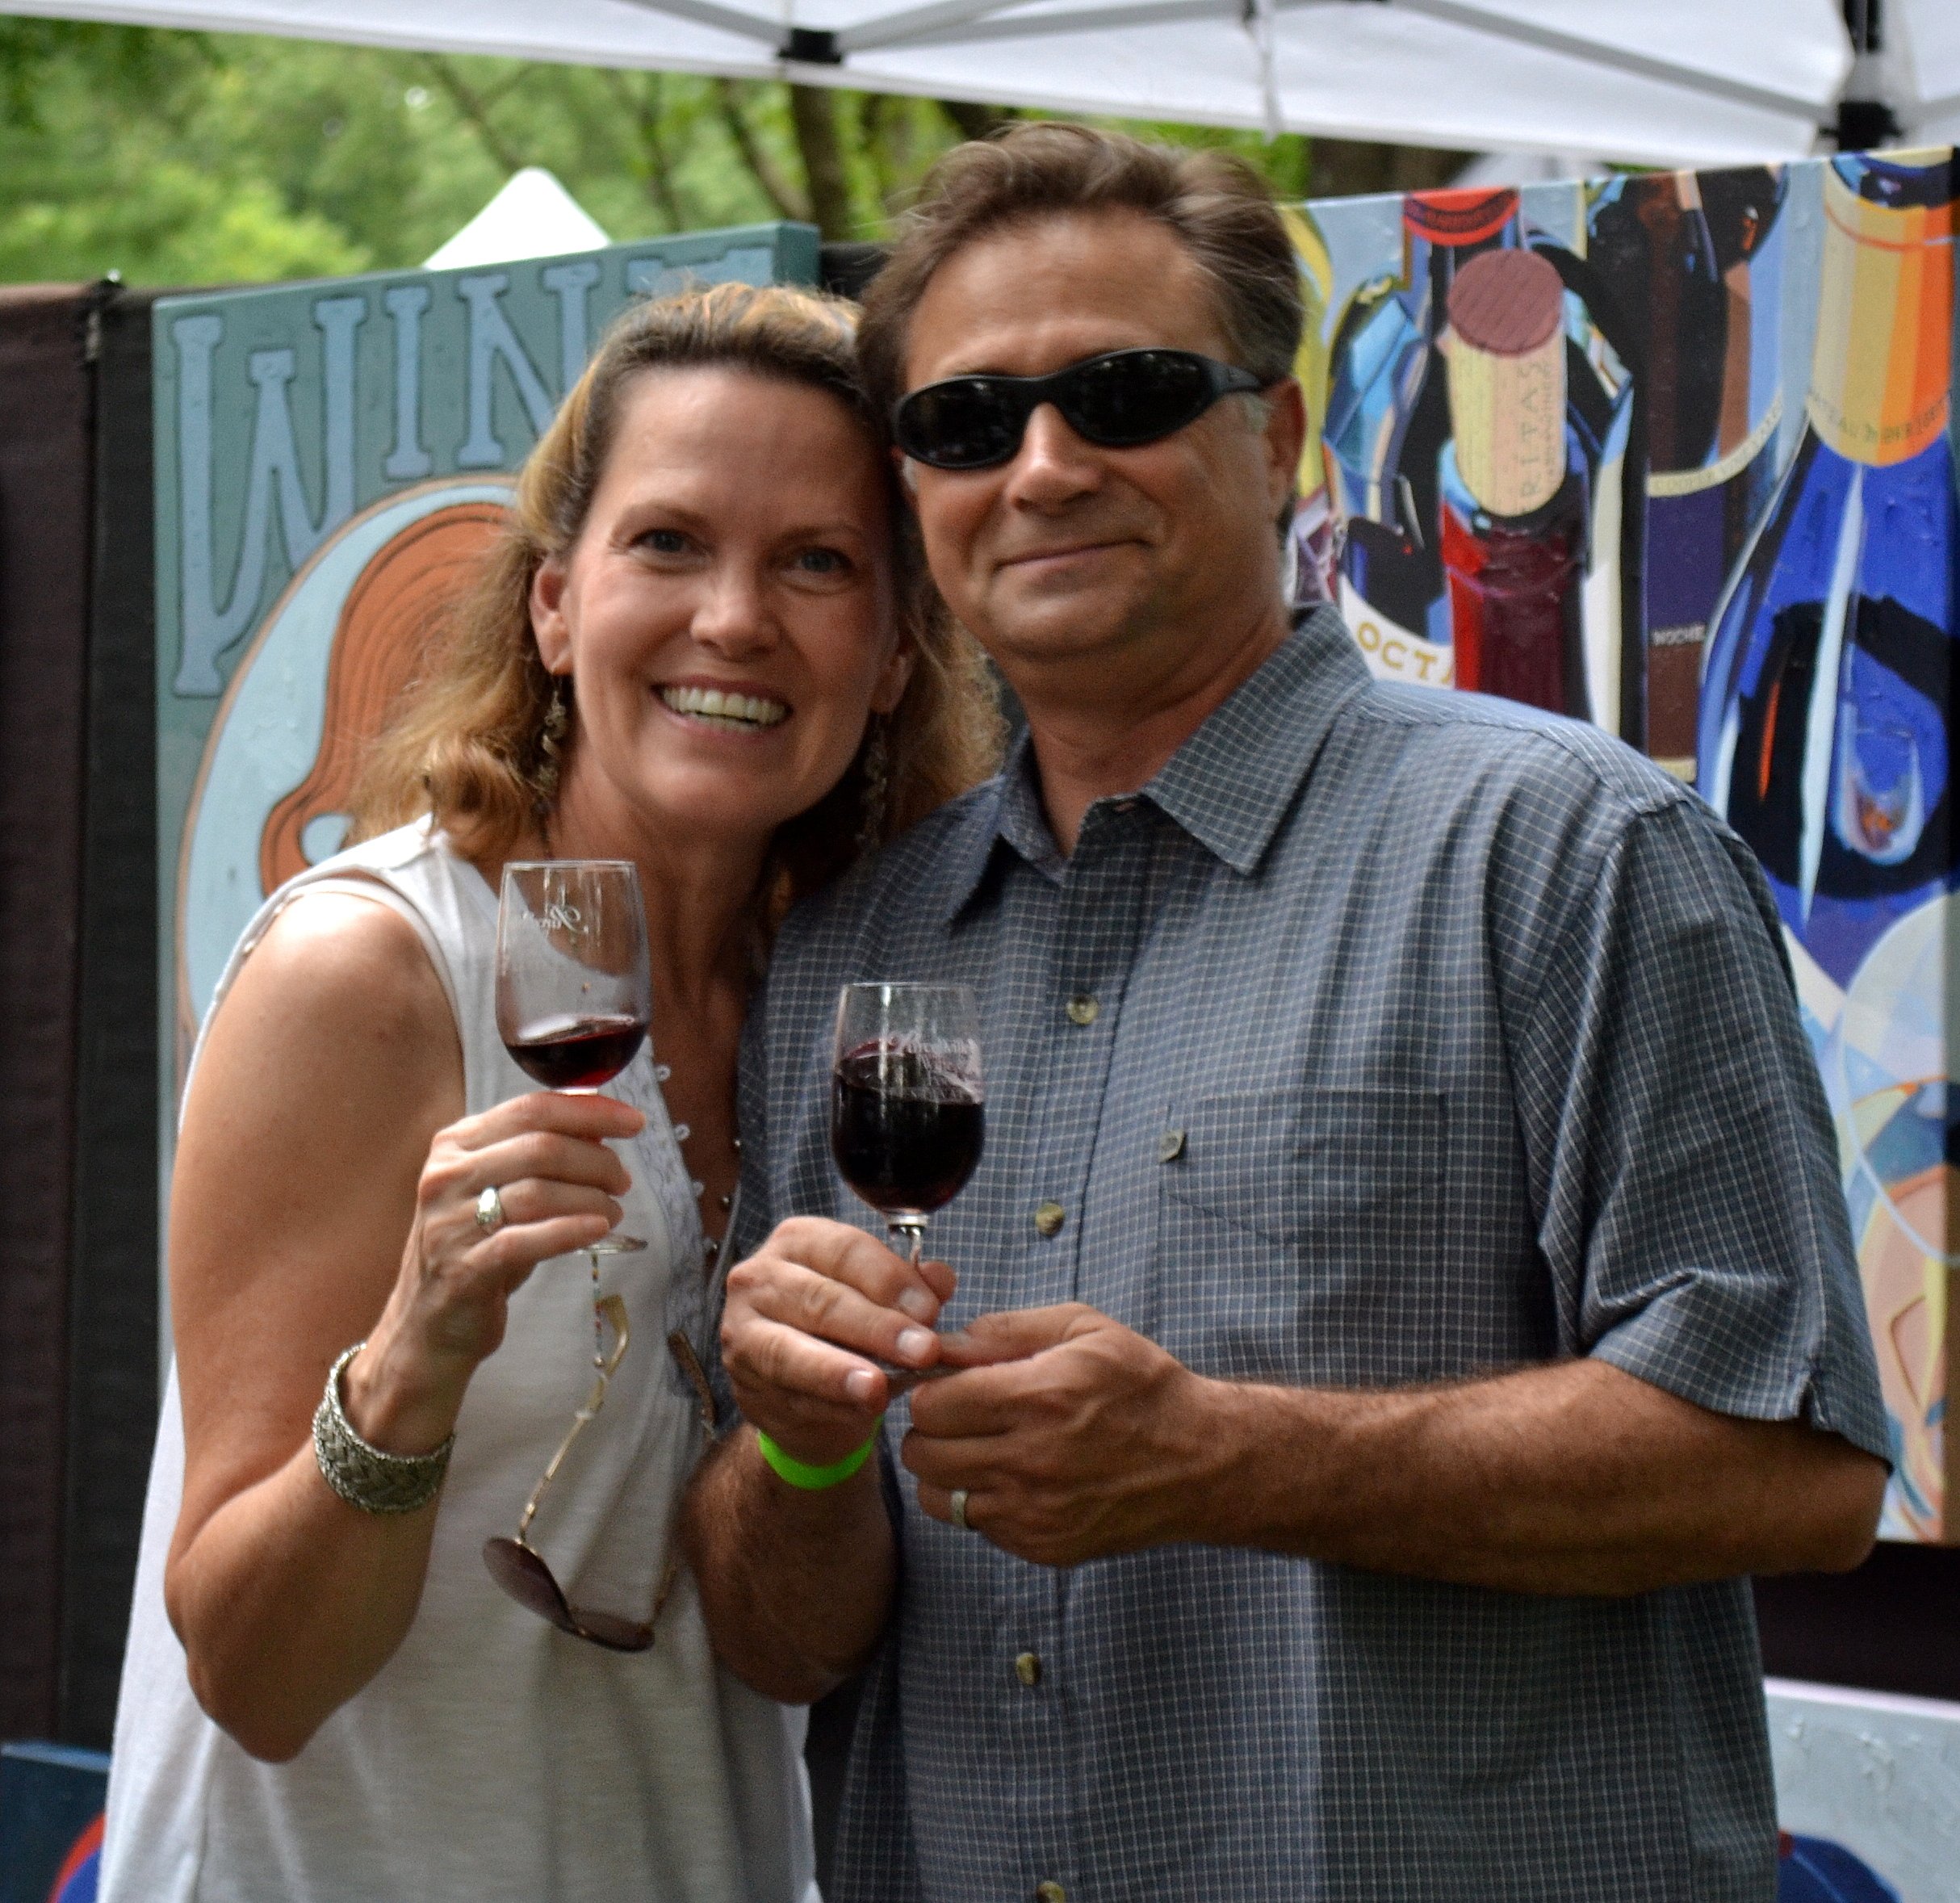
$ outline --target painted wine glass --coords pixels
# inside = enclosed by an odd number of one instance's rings
[[[573,1094],[593,1094],[629,1065],[646,1037],[651,1017],[651,991],[644,910],[636,868],[630,861],[561,860],[509,862],[504,869],[497,938],[496,1015],[501,1041],[518,1067],[547,1088]],[[616,1230],[591,1246],[596,1279],[598,1255],[640,1251],[645,1242]]]
[[[883,1215],[893,1240],[908,1239],[912,1264],[919,1264],[929,1218],[963,1188],[981,1159],[984,1134],[984,1099],[977,1001],[970,987],[959,985],[874,983],[846,985],[840,996],[836,1020],[831,1125],[831,1154],[844,1180],[856,1194]]]

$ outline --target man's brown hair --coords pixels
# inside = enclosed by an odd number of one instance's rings
[[[888,260],[868,288],[856,343],[866,393],[884,418],[903,392],[909,321],[931,278],[957,250],[1001,228],[1074,213],[1130,211],[1166,224],[1182,241],[1213,287],[1219,322],[1234,361],[1268,384],[1291,375],[1304,322],[1297,261],[1264,180],[1240,158],[1216,149],[1171,149],[1081,125],[1024,122],[989,140],[957,146],[933,168]]]

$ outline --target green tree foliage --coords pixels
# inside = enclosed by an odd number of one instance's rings
[[[414,266],[459,228],[522,165],[548,166],[616,240],[782,216],[812,220],[831,238],[882,238],[935,157],[960,138],[982,135],[1007,115],[988,107],[759,82],[361,49],[299,41],[0,18],[0,280],[85,279],[117,269],[131,283],[190,284],[265,280]],[[1154,136],[1229,146],[1263,168],[1284,195],[1440,183],[1460,161],[1454,155],[1154,125]]]

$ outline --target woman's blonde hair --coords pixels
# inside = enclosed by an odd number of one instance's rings
[[[827,392],[851,411],[882,451],[884,434],[861,385],[855,358],[856,307],[812,290],[729,283],[630,307],[612,328],[519,474],[505,526],[423,677],[413,683],[369,756],[354,793],[352,842],[429,813],[467,857],[499,860],[551,809],[562,755],[576,744],[576,731],[565,732],[561,685],[540,660],[529,614],[532,582],[544,560],[567,553],[580,534],[616,435],[628,388],[644,372],[722,367]],[[890,717],[873,721],[844,779],[813,808],[778,829],[764,897],[772,915],[833,877],[864,848],[882,842],[992,772],[1001,744],[999,709],[977,645],[947,614],[932,588],[894,477],[890,496],[899,630],[916,657],[904,695]]]

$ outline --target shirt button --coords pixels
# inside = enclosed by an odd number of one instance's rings
[[[1066,1213],[1059,1204],[1051,1201],[1044,1201],[1033,1211],[1032,1220],[1038,1234],[1045,1238],[1052,1238],[1060,1231],[1065,1222]]]
[[[1086,994],[1078,994],[1069,1000],[1066,1007],[1066,1014],[1072,1022],[1079,1026],[1086,1026],[1094,1024],[1099,1014],[1099,1004],[1095,996]]]
[[[1183,1153],[1187,1134],[1181,1129],[1168,1129],[1161,1134],[1158,1147],[1158,1159],[1162,1163],[1168,1163],[1176,1159]]]
[[[1035,1893],[1037,1903],[1066,1903],[1066,1893],[1063,1885],[1051,1880],[1043,1881],[1037,1885]]]
[[[1038,1685],[1041,1674],[1041,1663],[1038,1655],[1032,1652],[1023,1652],[1015,1659],[1015,1670],[1020,1683],[1024,1687],[1032,1688]]]

